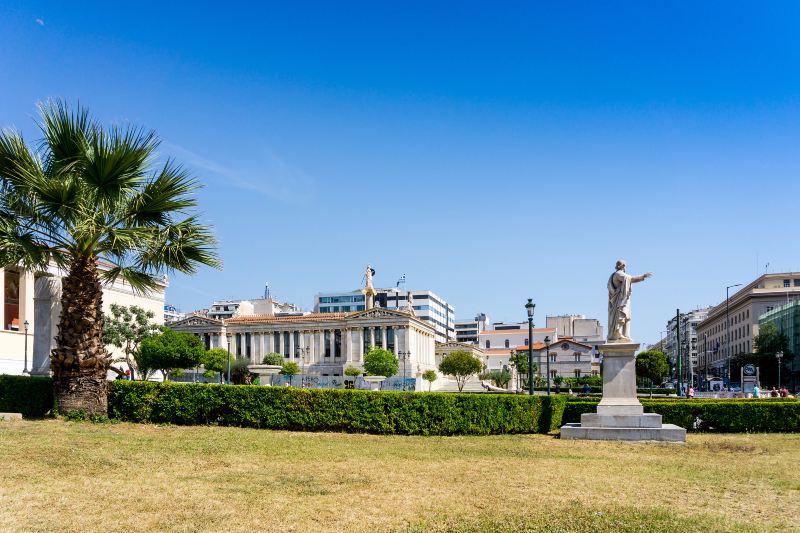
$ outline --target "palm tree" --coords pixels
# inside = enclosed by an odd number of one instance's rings
[[[39,105],[42,139],[33,147],[26,145],[20,133],[10,130],[0,131],[0,266],[19,265],[28,270],[41,272],[54,265],[65,274],[62,280],[62,309],[51,365],[58,408],[63,413],[79,410],[103,415],[107,412],[106,377],[112,360],[103,342],[102,286],[121,279],[140,295],[155,289],[168,272],[194,273],[201,264],[221,268],[211,227],[201,224],[193,211],[198,183],[180,166],[169,160],[156,166],[158,139],[155,133],[131,126],[103,128],[80,105],[72,112],[64,101],[52,101]]]

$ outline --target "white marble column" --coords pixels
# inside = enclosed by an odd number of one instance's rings
[[[27,319],[29,323],[29,332],[34,330],[34,276],[32,272],[25,270],[20,270],[19,297],[19,330],[21,333],[24,329],[24,323]]]
[[[364,336],[363,327],[357,328],[357,336],[356,334],[357,344],[356,348],[354,351],[354,361],[362,361],[363,359]]]
[[[370,327],[370,347],[375,346],[375,329],[374,327]]]
[[[386,326],[381,326],[381,348],[386,349],[387,347],[387,330]]]
[[[348,328],[344,328],[342,331],[343,337],[343,354],[342,354],[344,362],[350,362],[353,360],[352,347],[352,331]]]
[[[295,344],[295,331],[290,331],[289,334],[289,350],[290,358],[295,358],[297,354],[297,352]]]
[[[317,333],[317,352],[316,350],[317,357],[316,361],[320,362],[323,361],[325,348],[324,343],[324,330],[318,330]]]

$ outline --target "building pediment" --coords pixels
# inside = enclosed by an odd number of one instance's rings
[[[201,316],[191,316],[181,320],[169,324],[169,328],[199,326],[204,326],[219,327],[223,325],[223,321]]]
[[[408,318],[413,316],[406,312],[392,309],[382,308],[374,308],[366,310],[355,312],[348,317],[348,319],[361,319],[384,318]]]

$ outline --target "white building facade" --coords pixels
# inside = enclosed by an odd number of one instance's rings
[[[0,294],[4,298],[0,310],[0,324],[4,325],[0,331],[0,374],[22,374],[24,370],[33,375],[50,375],[50,353],[54,347],[61,310],[61,278],[65,275],[53,266],[46,272],[31,272],[18,267],[0,268]],[[103,312],[109,314],[112,303],[127,306],[136,305],[154,313],[154,323],[163,324],[164,316],[164,292],[166,285],[165,279],[158,289],[147,295],[136,294],[129,285],[120,280],[103,288]],[[117,347],[109,346],[109,350],[113,356],[123,356]],[[28,335],[24,334],[26,321]],[[27,351],[27,369],[25,364]]]
[[[345,368],[352,365],[363,370],[364,356],[372,346],[382,347],[396,354],[400,360],[400,373],[408,377],[420,378],[425,370],[436,370],[435,349],[435,332],[428,323],[406,312],[389,309],[375,308],[368,310],[350,312],[314,313],[299,315],[241,315],[225,320],[194,316],[170,325],[173,329],[194,334],[202,338],[207,348],[222,348],[228,350],[238,358],[245,358],[256,364],[260,364],[265,354],[272,352],[282,354],[285,360],[298,362],[304,374],[327,376],[342,376]]]

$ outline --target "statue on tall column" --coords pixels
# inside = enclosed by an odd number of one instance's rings
[[[373,286],[373,276],[375,275],[375,271],[369,263],[366,268],[365,275],[365,287],[362,292],[365,296],[365,309],[372,309],[374,306],[374,299],[376,292]]]
[[[607,284],[609,296],[608,305],[608,330],[607,343],[618,343],[631,342],[630,333],[631,305],[630,300],[633,283],[644,281],[652,276],[651,271],[639,276],[632,276],[626,272],[626,263],[623,259],[616,262],[616,270],[610,277]]]

